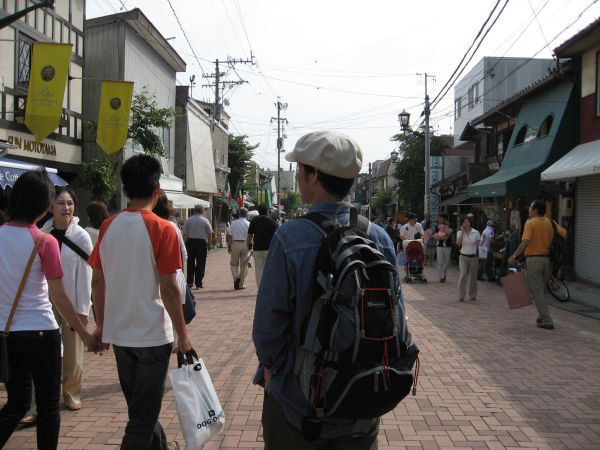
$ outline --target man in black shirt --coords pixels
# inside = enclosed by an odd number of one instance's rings
[[[255,273],[257,287],[260,287],[261,278],[271,240],[277,228],[276,222],[267,215],[268,210],[266,205],[262,204],[258,206],[259,216],[255,217],[251,222],[248,230],[247,241],[248,248],[253,249]]]

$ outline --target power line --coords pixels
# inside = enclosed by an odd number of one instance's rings
[[[170,7],[182,33],[184,36],[193,55],[196,60],[199,67],[203,75],[207,74],[206,73],[190,41],[187,34],[184,29],[182,24],[172,4],[171,0],[166,0]]]
[[[528,0],[528,1],[536,22],[541,33],[546,43],[546,47],[549,51],[549,44],[543,30],[539,21],[538,16],[531,2],[531,0]]]
[[[470,45],[460,61],[449,78],[436,96],[432,101],[432,110],[435,106],[437,101],[440,97],[446,88],[449,88],[453,82],[454,77],[461,68],[465,60],[475,45],[476,45],[477,41],[483,32],[488,23],[491,19],[494,13],[500,4],[501,0],[497,0],[492,10],[480,28],[477,34]],[[508,1],[506,0],[505,7]]]

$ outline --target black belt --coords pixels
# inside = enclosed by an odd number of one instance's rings
[[[474,254],[468,255],[460,253],[460,256],[469,257],[475,257],[478,255]]]
[[[195,240],[206,241],[206,238],[188,238],[188,240],[193,240],[193,241]]]
[[[233,240],[233,242],[245,242],[245,240]]]
[[[526,255],[526,258],[536,257],[540,257],[547,258],[551,255]]]

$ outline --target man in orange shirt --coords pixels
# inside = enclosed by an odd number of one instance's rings
[[[525,225],[521,243],[508,261],[509,265],[513,265],[517,257],[524,253],[526,257],[527,273],[528,284],[534,299],[539,315],[537,319],[537,326],[546,329],[553,329],[554,325],[549,311],[547,293],[546,282],[549,278],[551,273],[550,254],[554,231],[552,221],[545,216],[547,206],[543,200],[536,200],[529,206],[529,219]],[[557,231],[562,237],[566,236],[566,230],[557,225]]]

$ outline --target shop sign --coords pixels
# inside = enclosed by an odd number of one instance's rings
[[[39,142],[25,138],[9,135],[7,139],[9,143],[17,146],[21,150],[28,152],[39,154],[39,155],[56,156],[56,147],[54,144]]]

